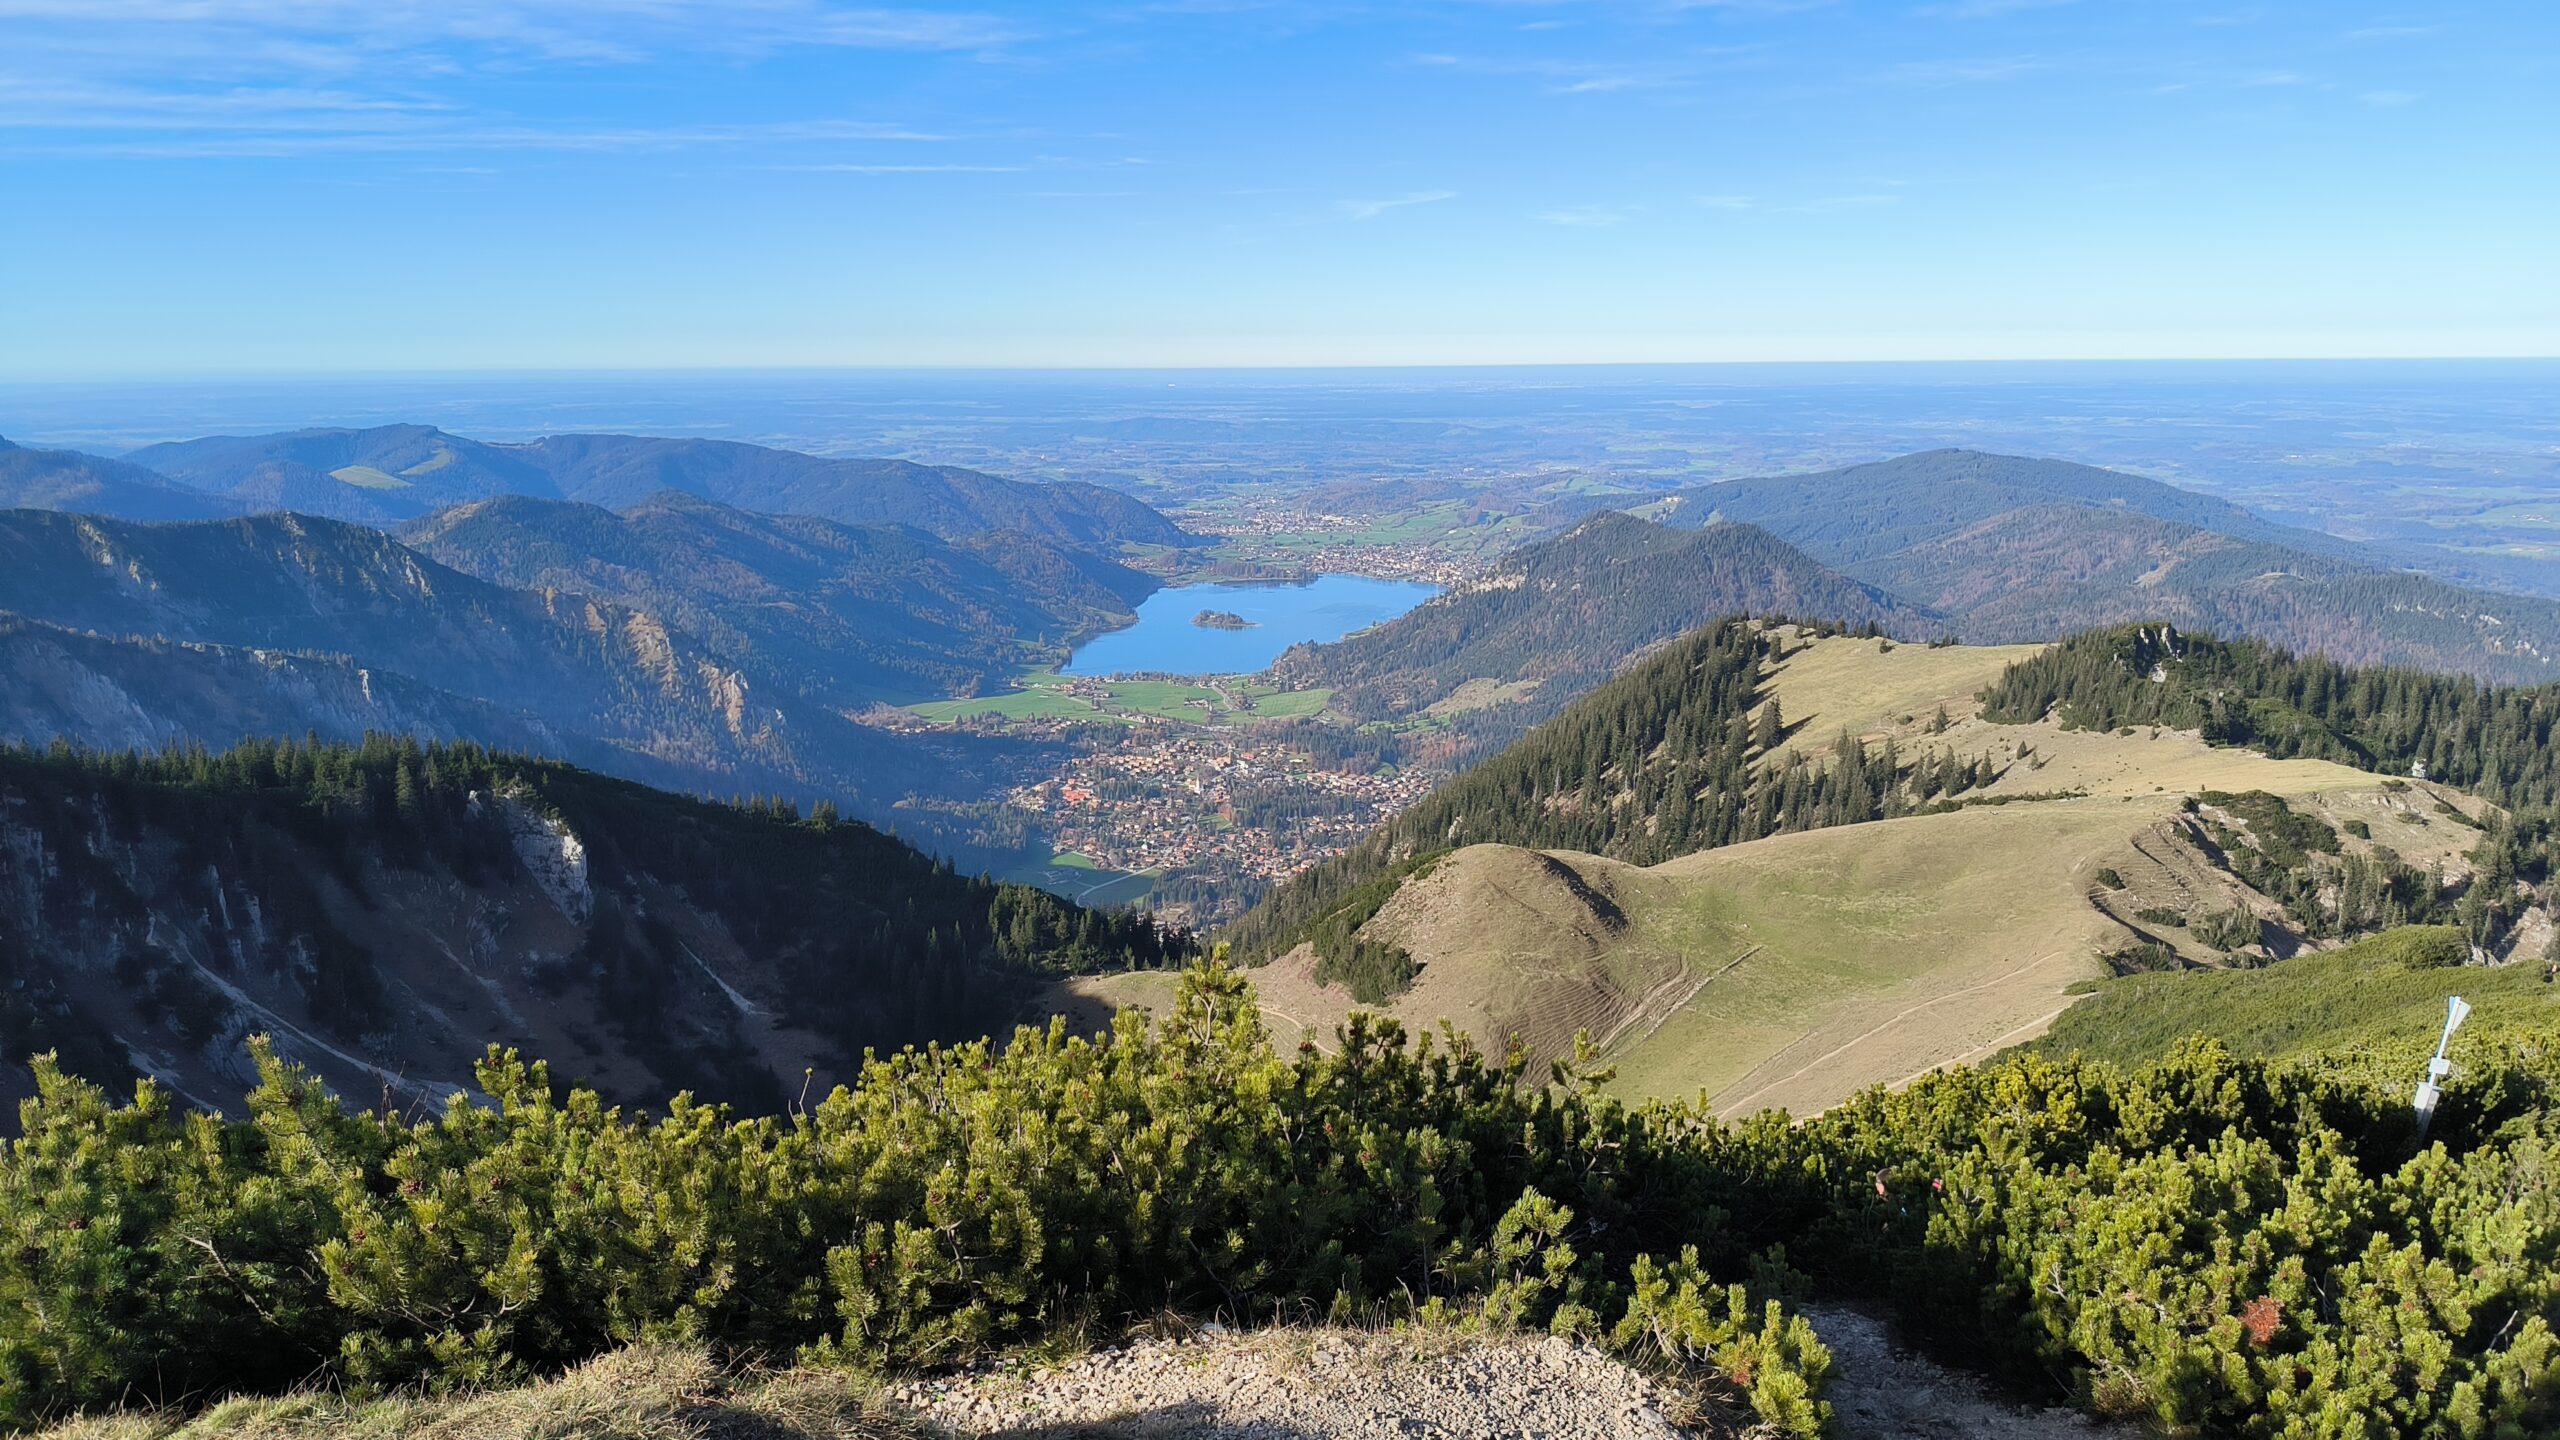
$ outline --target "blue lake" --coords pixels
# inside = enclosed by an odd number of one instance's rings
[[[1305,584],[1215,584],[1172,587],[1157,592],[1138,605],[1136,624],[1091,639],[1075,651],[1062,674],[1093,677],[1145,673],[1188,675],[1247,674],[1266,668],[1286,647],[1301,642],[1326,642],[1401,615],[1439,592],[1431,584],[1327,574]],[[1204,609],[1229,612],[1254,623],[1252,629],[1228,630],[1195,625],[1194,620]]]

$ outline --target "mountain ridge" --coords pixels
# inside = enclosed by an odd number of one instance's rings
[[[1780,534],[1835,564],[1869,558],[1877,551],[1850,543],[1847,536],[1873,536],[1864,545],[1903,543],[1900,536],[1936,532],[2025,504],[2066,503],[2097,509],[2122,509],[2231,536],[2343,557],[2367,552],[2367,547],[2318,532],[2282,525],[2214,496],[2134,474],[2065,460],[1945,447],[1815,472],[1739,479],[1676,491],[1665,497],[1677,509],[1713,508],[1698,524],[1718,517],[1748,520]],[[1891,529],[1858,522],[1857,512],[1840,510],[1839,501],[1857,495],[1893,513]]]
[[[154,521],[212,519],[236,513],[235,507],[176,483],[147,468],[76,451],[21,446],[0,437],[0,507],[90,511],[125,519]]]
[[[402,542],[466,573],[513,589],[578,592],[664,614],[734,663],[753,663],[782,675],[800,693],[845,707],[922,695],[966,695],[1002,683],[1025,663],[1062,660],[1068,646],[1096,631],[1133,621],[1133,602],[1156,589],[1156,581],[1106,558],[1011,530],[981,532],[950,541],[908,526],[853,526],[811,516],[757,514],[670,489],[618,511],[584,502],[503,495],[437,510],[394,531]]]
[[[2372,547],[2262,519],[2228,501],[2130,474],[2065,461],[1939,449],[1828,471],[1723,482],[1672,493],[1653,502],[1681,524],[1741,519],[1762,526],[1823,564],[1940,614],[1955,632],[1983,640],[2052,640],[2085,629],[2148,617],[2240,632],[2299,650],[2325,650],[2350,663],[2425,664],[2511,684],[2560,679],[2560,603],[2535,596],[2469,589],[2376,561]]]
[[[349,522],[290,515],[153,525],[24,510],[0,512],[0,609],[67,630],[226,649],[232,687],[243,686],[260,652],[349,657],[358,670],[394,673],[431,690],[487,705],[562,738],[582,758],[656,782],[718,793],[773,789],[830,796],[866,815],[884,817],[905,795],[992,783],[999,748],[963,737],[904,737],[861,725],[752,666],[742,668],[655,612],[563,591],[541,593],[494,586],[409,549],[382,531]],[[210,652],[132,646],[113,653],[128,692],[155,685],[169,698],[188,693],[174,668],[205,669]],[[163,712],[187,737],[222,745],[244,734],[218,717]]]
[[[1505,687],[1520,728],[1604,680],[1647,650],[1723,615],[1803,614],[1853,627],[1884,626],[1906,634],[1931,634],[1939,628],[1931,614],[1822,565],[1761,527],[1729,522],[1682,530],[1616,512],[1605,512],[1499,558],[1482,576],[1383,624],[1328,645],[1292,647],[1271,667],[1275,681],[1289,688],[1332,686],[1336,708],[1363,720],[1395,718],[1445,704],[1468,685]]]
[[[1196,542],[1173,522],[1131,496],[1086,482],[1035,483],[895,459],[833,458],[733,441],[591,433],[554,435],[526,442],[480,442],[430,426],[410,424],[354,428],[325,428],[168,442],[135,450],[127,460],[197,490],[247,503],[380,524],[414,520],[447,505],[511,494],[623,508],[672,487],[745,510],[816,516],[851,524],[906,523],[948,539],[991,530],[1024,529],[1060,544],[1106,550],[1134,544],[1178,547]]]

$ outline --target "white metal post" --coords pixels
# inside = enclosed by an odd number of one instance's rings
[[[2471,1012],[2471,1007],[2459,996],[2449,997],[2447,1019],[2434,1054],[2428,1064],[2426,1076],[2420,1083],[2415,1094],[2413,1105],[2419,1140],[2424,1141],[2441,1095],[2441,1083],[2449,1074],[2452,1067],[2447,1055],[2449,1043],[2455,1031]]]

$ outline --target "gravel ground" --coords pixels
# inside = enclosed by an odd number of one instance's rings
[[[1950,1370],[1897,1342],[1884,1321],[1845,1307],[1815,1304],[1803,1310],[1834,1357],[1834,1374],[1825,1396],[1832,1403],[1843,1440],[2135,1440],[2147,1433],[2133,1426],[2096,1421],[2071,1410],[2024,1404],[1995,1392],[1980,1379]]]
[[[969,1375],[902,1386],[889,1396],[947,1434],[977,1440],[1137,1440],[1141,1437],[1196,1437],[1200,1440],[1383,1440],[1428,1437],[1474,1440],[1667,1440],[1732,1431],[1683,1429],[1666,1415],[1678,1404],[1637,1373],[1593,1350],[1553,1338],[1479,1339],[1442,1333],[1281,1330],[1239,1335],[1209,1331],[1188,1340],[1156,1340],[1087,1355],[1051,1370]]]
[[[1021,1364],[897,1386],[888,1399],[955,1440],[1402,1440],[1407,1436],[1478,1440],[1674,1440],[1740,1436],[1748,1426],[1720,1411],[1706,1414],[1602,1353],[1555,1338],[1483,1338],[1443,1331],[1269,1330],[1238,1334],[1211,1327],[1188,1339],[1142,1341],[1042,1369]],[[1805,1307],[1836,1362],[1829,1392],[1842,1440],[2140,1440],[2142,1429],[2023,1402],[1904,1345],[1881,1319],[1844,1306]]]

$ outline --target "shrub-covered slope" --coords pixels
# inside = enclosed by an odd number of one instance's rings
[[[2374,1060],[2377,1081],[2415,1083],[2437,1038],[2449,997],[2460,995],[2473,1006],[2471,1044],[2493,1035],[2536,1044],[2560,1021],[2560,993],[2540,956],[2497,967],[2471,966],[2469,938],[2456,926],[2396,929],[2326,953],[2304,955],[2262,969],[2133,975],[2110,981],[2063,1015],[2035,1045],[2049,1054],[2077,1054],[2129,1067],[2155,1062],[2193,1034],[2213,1037],[2237,1053],[2276,1058],[2350,1055]]]
[[[348,1112],[307,1076],[267,1059],[240,1120],[182,1114],[148,1087],[128,1106],[49,1071],[0,1170],[0,1417],[19,1424],[114,1401],[278,1388],[319,1376],[356,1388],[513,1382],[640,1339],[705,1342],[735,1352],[918,1367],[1159,1312],[1453,1319],[1581,1336],[1720,1380],[1780,1435],[1820,1434],[1829,1357],[1811,1328],[1762,1297],[1806,1290],[1885,1297],[1925,1334],[1963,1337],[1966,1358],[2077,1404],[2195,1434],[2514,1438],[2547,1433],[2560,1409],[2552,1031],[2525,1045],[2462,1047],[2431,1145],[2418,1147],[2401,1100],[2318,1064],[2275,1065],[2196,1045],[2136,1072],[2027,1055],[1867,1094],[1801,1126],[1773,1114],[1728,1127],[1678,1104],[1621,1107],[1568,1066],[1546,1087],[1471,1053],[1354,1023],[1332,1053],[1272,1054],[1240,977],[1204,969],[1156,1025],[1128,1017],[1094,1040],[1028,1029],[1010,1043],[901,1054],[792,1118],[744,1121],[679,1102],[662,1116],[622,1114],[504,1055],[480,1071],[495,1106],[455,1105],[438,1117]]]

